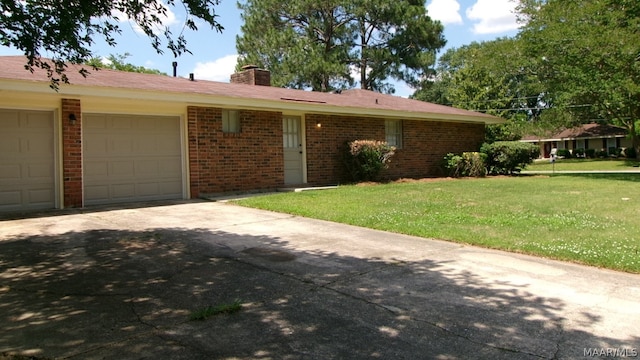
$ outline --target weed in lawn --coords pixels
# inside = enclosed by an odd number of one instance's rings
[[[242,306],[239,300],[237,300],[232,303],[228,304],[223,304],[216,306],[209,306],[193,311],[190,316],[190,320],[205,320],[210,317],[220,314],[230,314],[235,313],[241,310]]]

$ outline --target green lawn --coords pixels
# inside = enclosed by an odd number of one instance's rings
[[[640,167],[633,167],[639,165],[638,161],[623,159],[557,159],[555,163],[555,171],[592,171],[603,170],[601,171],[618,170],[624,171],[627,170],[640,170]],[[539,160],[531,164],[526,166],[525,171],[553,171],[554,165],[548,160]]]
[[[423,237],[447,240],[571,261],[640,274],[640,174],[608,175],[584,175],[499,177],[495,178],[439,180],[371,185],[358,185],[342,186],[334,190],[308,191],[297,193],[283,193],[253,197],[236,201],[242,205]]]

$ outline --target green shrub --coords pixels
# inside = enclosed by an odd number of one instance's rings
[[[533,144],[515,141],[502,141],[489,144],[482,144],[481,152],[486,154],[486,159],[487,169],[489,174],[512,174],[518,170],[533,162],[533,160],[539,156],[539,147]]]
[[[486,154],[475,152],[465,152],[461,155],[457,155],[452,153],[447,154],[444,158],[445,162],[444,166],[449,176],[454,177],[460,177],[464,176],[475,177],[482,177],[486,175]]]
[[[346,156],[346,167],[354,181],[378,181],[383,170],[387,168],[391,158],[395,153],[396,148],[387,144],[386,142],[373,140],[356,140],[348,143],[348,150]]]
[[[608,150],[608,155],[611,156],[619,156],[619,153],[617,148],[615,147],[609,147]]]
[[[606,158],[608,156],[608,152],[604,149],[602,149],[597,152],[597,157],[602,158]]]
[[[624,154],[626,158],[630,159],[634,159],[637,157],[637,153],[634,147],[629,147],[624,150]]]
[[[571,153],[568,149],[558,149],[557,154],[558,157],[567,158],[571,158],[572,154]]]
[[[586,153],[585,151],[586,157],[590,158],[594,158],[596,157],[596,153],[595,149],[594,149],[588,148],[590,149],[586,149]]]
[[[573,155],[576,157],[584,157],[585,155],[585,149],[583,148],[578,148],[574,150]]]

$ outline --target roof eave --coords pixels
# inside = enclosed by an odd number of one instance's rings
[[[504,119],[490,116],[474,116],[470,115],[417,112],[362,107],[340,106],[318,103],[310,103],[281,100],[261,99],[226,96],[215,94],[171,92],[82,85],[62,84],[56,93],[61,96],[88,97],[104,97],[130,99],[134,98],[142,100],[168,102],[182,102],[187,104],[213,106],[227,108],[242,108],[282,112],[284,111],[338,115],[367,116],[385,118],[392,118],[409,120],[462,122],[471,123],[494,124],[505,123]],[[51,94],[53,90],[49,87],[49,82],[2,79],[3,83],[1,90],[43,93]]]

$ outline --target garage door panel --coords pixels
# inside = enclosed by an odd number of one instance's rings
[[[86,162],[83,168],[84,176],[88,178],[94,178],[103,177],[108,175],[108,167],[109,165],[107,161],[97,161],[90,163]]]
[[[84,121],[89,124],[96,119],[106,127],[90,126],[85,127],[85,203],[90,204],[182,198],[182,165],[179,118],[175,117],[109,115],[97,115],[89,114],[84,116]],[[91,145],[94,139],[107,144],[106,148]]]
[[[114,116],[110,119],[110,128],[116,130],[131,130],[133,127],[133,122],[136,121],[128,117]]]
[[[121,137],[115,138],[111,138],[108,144],[107,150],[107,154],[114,156],[123,155],[128,156],[135,151],[135,139],[128,135],[112,134]]]
[[[181,191],[181,186],[182,186],[181,182],[163,182],[165,183],[160,183],[160,193],[164,195],[169,195],[174,194],[177,192]]]
[[[5,181],[16,181],[20,179],[22,175],[22,168],[21,164],[7,164],[5,165],[0,165],[0,180]]]
[[[0,209],[7,210],[18,210],[21,203],[23,203],[22,198],[22,192],[19,190],[9,190],[5,191],[0,191]]]
[[[38,154],[51,154],[51,150],[53,147],[53,138],[51,138],[46,134],[31,134],[28,139],[24,139],[21,143],[21,152],[37,155]]]
[[[156,182],[152,182],[154,183],[144,183],[138,184],[137,188],[137,192],[139,196],[144,197],[154,196],[162,193],[160,191],[160,185]]]
[[[157,175],[161,173],[160,170],[161,164],[160,166],[161,161],[157,160],[144,160],[136,162],[136,173],[143,175]]]
[[[85,185],[84,190],[84,195],[86,199],[92,199],[96,203],[108,203],[110,199],[109,196],[109,186],[105,185]]]
[[[37,164],[29,164],[25,166],[27,174],[27,178],[31,181],[35,181],[39,182],[42,181],[46,181],[50,178],[53,171],[52,164],[46,163],[41,163]]]
[[[134,160],[126,160],[124,161],[111,161],[110,163],[108,176],[115,178],[131,178],[135,176],[134,165]]]
[[[13,110],[0,110],[0,211],[15,211],[52,208],[55,206],[54,151],[53,113],[41,111]]]
[[[27,192],[28,201],[31,205],[36,206],[47,204],[54,195],[51,188],[41,188],[39,189],[32,189]]]
[[[18,138],[10,138],[8,139],[3,139],[3,140],[0,144],[0,151],[1,151],[6,154],[11,153],[16,153],[16,154],[20,152],[20,139]],[[0,131],[5,132],[11,131],[7,129],[0,129]]]
[[[166,161],[159,163],[159,168],[160,166],[159,173],[166,179],[175,179],[177,175],[182,174],[182,168],[180,159],[172,159],[172,161]]]
[[[114,184],[110,186],[113,199],[118,200],[123,199],[136,198],[135,184],[129,183],[124,184]]]

